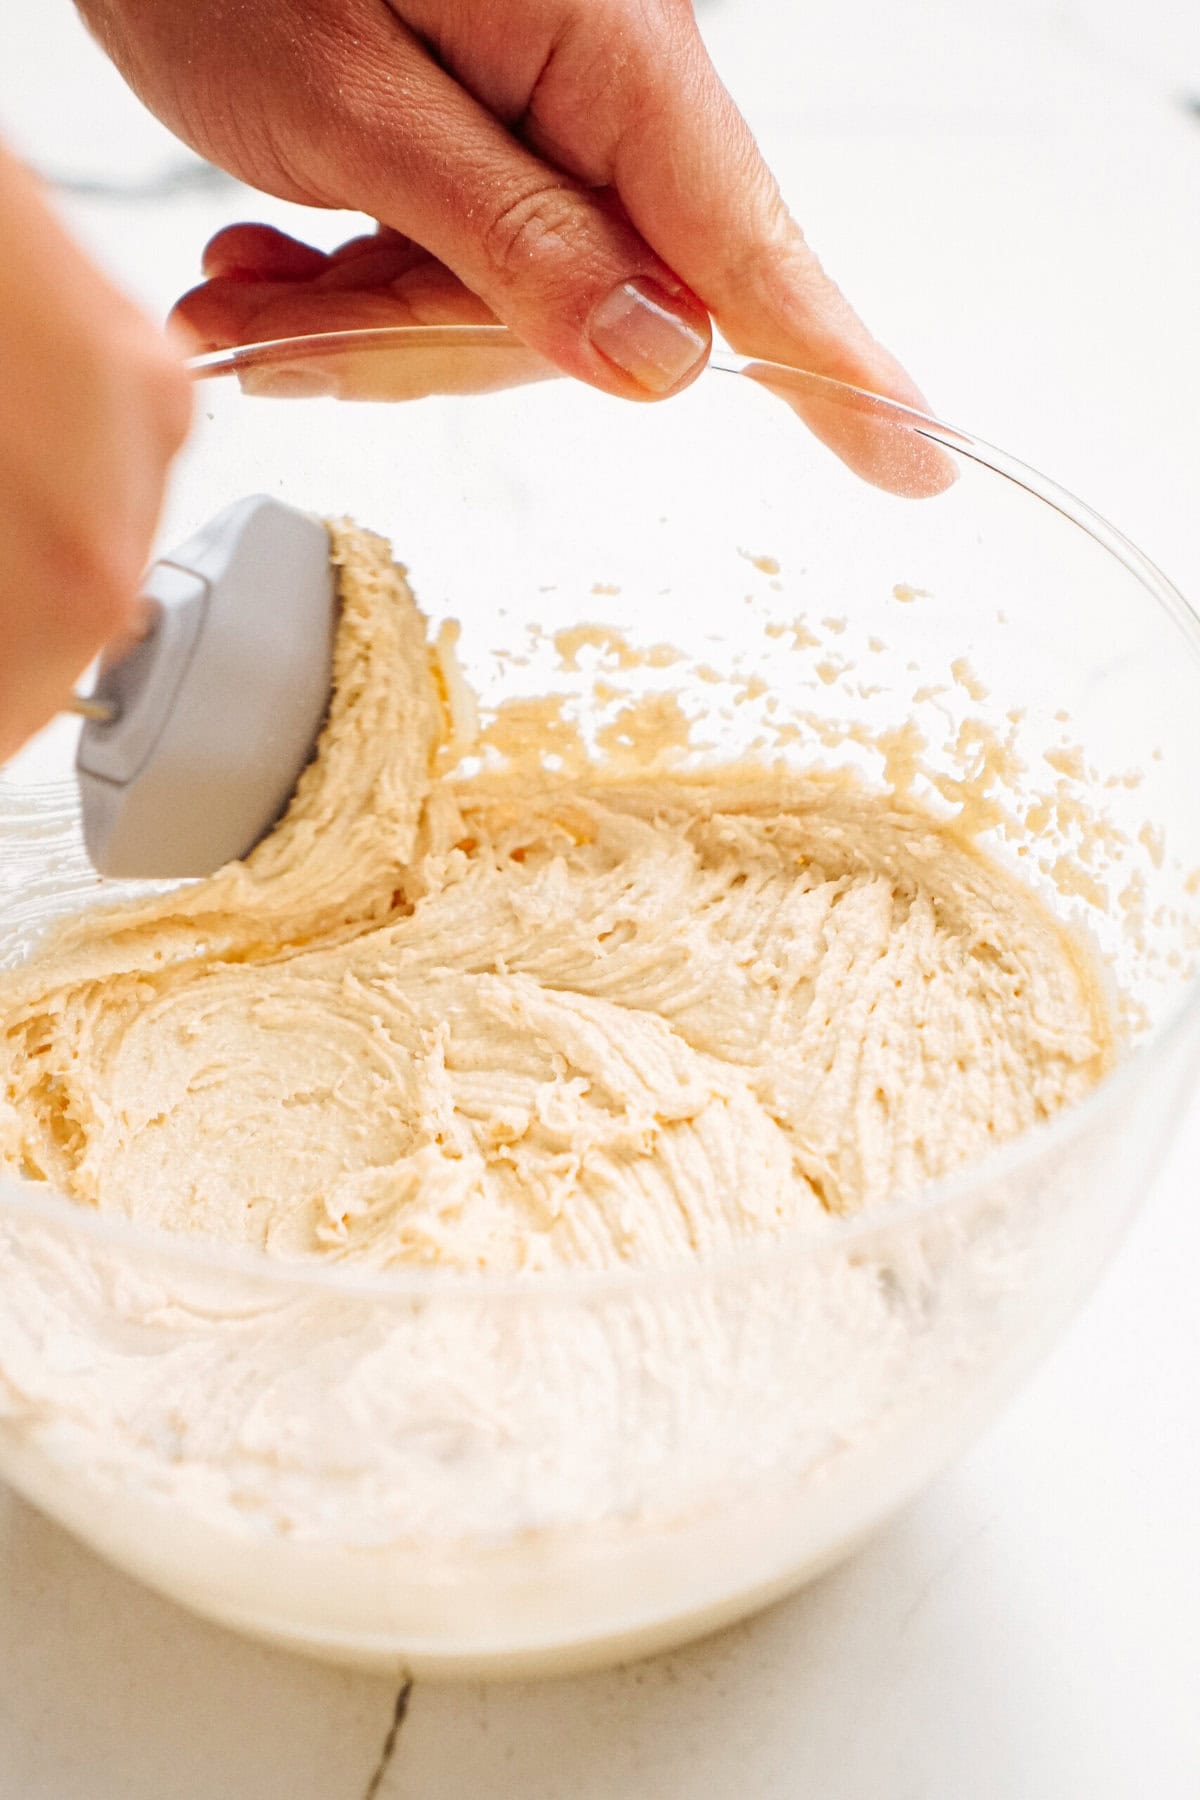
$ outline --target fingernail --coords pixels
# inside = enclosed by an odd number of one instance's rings
[[[657,395],[667,392],[708,356],[709,340],[675,311],[664,291],[649,281],[629,281],[617,287],[601,301],[592,314],[589,331],[590,340],[598,351],[646,390]]]

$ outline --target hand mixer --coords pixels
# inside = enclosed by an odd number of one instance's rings
[[[318,519],[270,497],[257,496],[235,502],[151,568],[141,588],[143,628],[134,644],[102,658],[92,695],[76,697],[70,708],[85,717],[76,757],[86,850],[99,874],[120,877],[188,877],[204,875],[249,852],[280,817],[312,752],[329,703],[336,610],[336,585],[326,529]]]

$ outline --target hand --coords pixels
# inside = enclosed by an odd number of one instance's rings
[[[33,176],[0,150],[0,485],[0,761],[65,702],[73,682],[97,650],[129,624],[157,518],[169,461],[187,433],[192,389],[178,351],[88,262],[44,204]]]
[[[210,246],[207,283],[178,308],[210,348],[280,331],[496,316],[564,371],[628,398],[660,397],[687,385],[707,360],[710,313],[737,350],[823,372],[919,406],[922,399],[898,364],[871,337],[811,253],[701,44],[688,0],[153,0],[79,0],[83,13],[136,90],[162,119],[203,154],[253,185],[295,202],[364,211],[391,229],[373,250],[359,241],[333,260],[263,228],[239,227]],[[849,461],[876,475],[880,449],[871,434],[813,421]]]

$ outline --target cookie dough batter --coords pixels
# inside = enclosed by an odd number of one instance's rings
[[[885,1202],[981,1154],[1086,1093],[1109,1065],[1111,1032],[1086,956],[1029,891],[912,805],[868,792],[844,776],[787,778],[730,769],[701,780],[653,777],[557,785],[489,775],[458,782],[437,772],[453,759],[445,679],[402,573],[379,538],[342,525],[331,528],[343,599],[330,720],[285,819],[245,862],[169,894],[75,918],[0,986],[0,1163],[51,1182],[83,1203],[174,1230],[256,1245],[280,1255],[507,1270],[704,1258],[762,1232],[830,1230],[830,1216]]]

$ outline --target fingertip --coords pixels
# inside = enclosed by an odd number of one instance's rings
[[[743,373],[781,398],[819,440],[832,450],[853,473],[877,488],[903,498],[933,498],[953,487],[959,476],[954,458],[927,433],[934,423],[924,408],[888,395],[879,395],[812,372],[765,363],[747,365]],[[916,395],[917,391],[907,376],[895,384]]]
[[[180,312],[181,301],[177,301],[166,318],[163,326],[164,334],[179,356],[185,359],[199,353],[201,348],[197,333],[188,321],[187,317]]]
[[[255,223],[238,223],[221,229],[206,245],[201,260],[202,273],[209,279],[244,277],[274,280],[303,280],[313,278],[327,266],[329,259],[324,253],[271,226]]]
[[[933,499],[949,490],[958,480],[958,469],[950,454],[922,435],[919,429],[884,420],[863,421],[858,429],[829,444],[855,474],[883,491],[905,499]]]
[[[195,286],[176,301],[168,317],[168,329],[184,333],[192,354],[205,353],[225,348],[239,340],[245,312],[245,285],[232,277],[214,277]]]
[[[208,331],[204,329],[199,316],[199,298],[206,284],[201,284],[180,297],[171,308],[166,321],[166,330],[183,344],[188,355],[202,354],[218,347]]]
[[[872,485],[903,498],[933,498],[951,488],[959,478],[955,459],[927,434],[922,422],[935,423],[929,401],[901,365],[880,347],[877,366],[869,370],[851,404],[824,408],[820,401],[812,401],[807,412],[797,407],[815,432],[842,458],[849,468]]]

